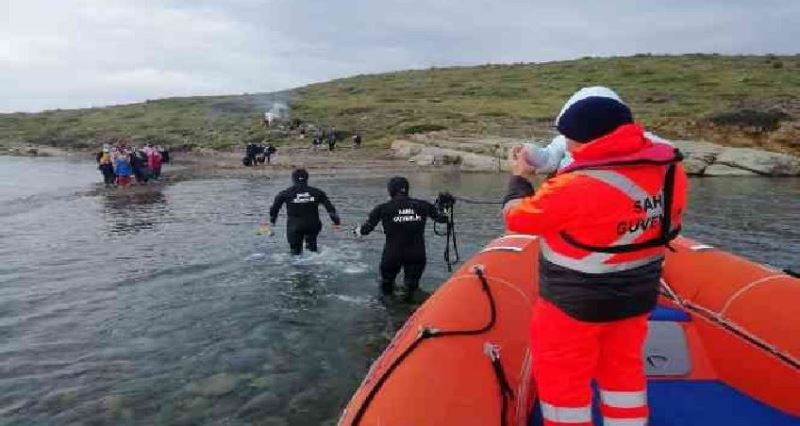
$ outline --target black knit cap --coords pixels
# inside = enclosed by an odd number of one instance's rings
[[[295,169],[292,173],[292,181],[296,184],[306,184],[308,181],[309,176],[308,172],[304,169]]]
[[[388,182],[387,187],[389,194],[393,197],[399,194],[404,195],[408,195],[409,191],[409,181],[404,177],[397,176],[392,178]]]
[[[633,123],[633,118],[630,109],[623,103],[609,97],[592,96],[578,101],[569,106],[561,115],[557,123],[557,128],[561,134],[568,138],[581,143],[586,143],[606,135],[612,132],[622,125]]]

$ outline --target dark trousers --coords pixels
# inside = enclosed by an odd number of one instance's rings
[[[404,275],[404,281],[409,297],[418,289],[420,280],[426,266],[426,262],[425,258],[408,260],[384,256],[380,264],[381,280],[381,289],[384,294],[392,294],[394,290],[395,280],[402,268]]]
[[[304,228],[288,226],[287,229],[287,238],[290,248],[291,253],[294,255],[300,255],[303,251],[303,243],[305,243],[305,248],[313,253],[318,251],[317,241],[318,235],[321,230],[321,224],[318,225]]]
[[[145,183],[147,182],[149,178],[148,173],[149,175],[148,170],[144,169],[145,168],[134,167],[133,170],[135,178],[138,183]]]
[[[113,166],[110,164],[102,164],[98,167],[103,175],[105,185],[113,185],[115,182],[116,176],[114,172]]]

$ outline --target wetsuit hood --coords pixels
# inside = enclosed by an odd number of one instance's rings
[[[403,177],[394,177],[389,180],[387,187],[390,197],[394,197],[398,195],[402,195],[407,196],[409,193],[409,183],[407,179]]]
[[[295,169],[292,174],[292,180],[295,185],[307,185],[309,176],[308,173],[305,169]]]

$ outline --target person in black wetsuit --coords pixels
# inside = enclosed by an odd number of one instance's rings
[[[334,207],[325,192],[308,185],[308,172],[303,169],[295,169],[292,174],[293,186],[279,193],[275,198],[269,212],[271,225],[274,226],[281,208],[285,202],[287,209],[287,237],[292,255],[300,255],[303,250],[303,241],[308,251],[317,252],[317,237],[322,228],[318,207],[321,203],[327,211],[336,229],[340,229],[341,223]]]
[[[385,243],[380,265],[381,281],[381,290],[384,295],[393,295],[395,280],[401,269],[404,273],[404,283],[407,289],[406,300],[412,301],[427,261],[424,235],[427,219],[430,218],[439,223],[445,223],[449,220],[442,210],[429,202],[409,197],[409,181],[403,177],[392,177],[387,184],[391,200],[377,206],[371,212],[366,222],[354,229],[355,235],[360,236],[370,234],[380,222],[385,234]]]
[[[130,161],[136,181],[140,184],[147,183],[150,176],[150,172],[148,166],[147,158],[143,151],[137,148],[133,148],[130,154]]]

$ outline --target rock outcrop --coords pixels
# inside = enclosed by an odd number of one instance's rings
[[[432,133],[424,135],[416,135],[409,139],[397,140],[391,145],[395,155],[421,166],[447,166],[470,172],[500,172],[509,170],[505,160],[509,149],[517,144],[530,141],[497,137],[475,138],[454,137],[446,134]],[[678,140],[673,143],[684,155],[684,166],[688,174],[694,176],[800,176],[800,157],[750,148],[734,148],[706,142]]]
[[[758,176],[757,174],[751,171],[722,164],[711,164],[704,169],[702,176]]]
[[[800,158],[794,157],[789,155],[758,150],[750,148],[726,148],[716,157],[716,163],[750,171],[757,174],[769,176],[796,176],[800,175]]]

